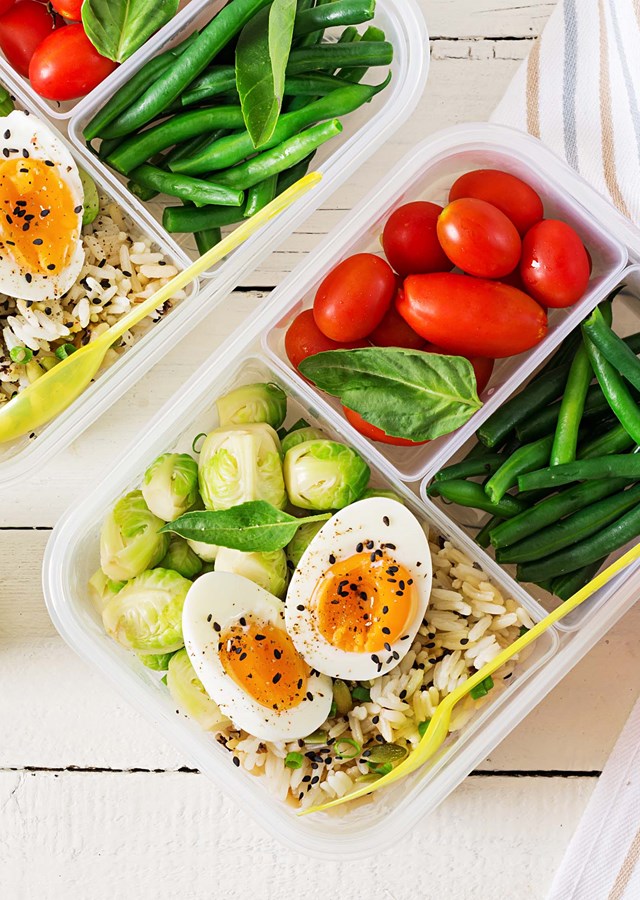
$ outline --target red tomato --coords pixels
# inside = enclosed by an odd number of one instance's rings
[[[83,0],[50,0],[52,6],[58,13],[66,19],[76,22],[81,21],[81,9]]]
[[[302,312],[292,321],[287,330],[285,337],[285,350],[291,364],[297,369],[303,359],[321,352],[338,349],[352,349],[368,346],[367,341],[358,341],[346,343],[339,343],[328,338],[320,331],[315,322],[313,311],[309,309]]]
[[[51,100],[62,101],[71,100],[86,95],[116,69],[118,64],[100,55],[88,39],[81,24],[72,24],[56,31],[43,41],[38,47],[32,58],[29,68],[29,77],[33,87],[39,95]]]
[[[412,274],[451,270],[452,265],[439,243],[436,231],[438,217],[442,211],[442,207],[434,203],[423,201],[417,201],[402,205],[391,214],[384,227],[382,241],[385,254],[391,266],[403,277]]]
[[[0,15],[2,15],[10,8],[15,4],[16,0],[0,0]]]
[[[335,267],[324,279],[317,291],[313,308],[316,324],[327,337],[340,342],[348,342],[365,338],[380,324],[393,299],[397,287],[396,277],[386,261],[370,253],[361,253],[347,258]]]
[[[464,357],[470,361],[474,370],[477,384],[477,391],[480,395],[488,384],[493,371],[494,364],[494,360],[490,358],[479,356]],[[449,351],[432,344],[427,344],[423,349],[427,352],[449,355]]]
[[[520,266],[520,273],[526,290],[533,298],[546,307],[569,307],[580,299],[588,286],[590,271],[590,259],[580,238],[571,226],[559,220],[543,220],[527,232],[523,241],[523,251]]]
[[[30,61],[37,48],[56,28],[56,22],[46,6],[36,0],[20,0],[0,16],[0,47],[12,67],[23,76],[28,76]]]
[[[424,348],[425,342],[423,338],[415,332],[399,314],[393,303],[387,311],[381,323],[369,334],[369,339],[374,346],[389,347],[400,347],[417,350]]]
[[[498,279],[502,283],[512,286],[525,293],[528,292],[524,284],[518,267],[511,273]]]
[[[454,183],[449,194],[450,201],[468,197],[483,200],[495,206],[510,219],[521,236],[543,218],[543,206],[541,198],[529,185],[515,176],[499,170],[481,169],[460,176]]]
[[[545,336],[547,329],[547,314],[537,303],[521,291],[504,284],[453,273],[435,273],[407,277],[404,288],[397,301],[398,311],[414,330],[449,353],[467,356],[482,356],[494,359],[518,354],[534,346]]]
[[[354,428],[362,435],[372,440],[383,443],[398,446],[418,446],[429,441],[417,442],[387,435],[384,431],[368,422],[364,419],[356,412],[344,406],[343,411],[347,419]]]
[[[499,278],[512,272],[519,262],[521,250],[521,241],[515,226],[500,210],[485,201],[472,198],[464,198],[451,202],[441,213],[437,225],[437,234],[444,251],[452,262],[466,273],[479,277]]]

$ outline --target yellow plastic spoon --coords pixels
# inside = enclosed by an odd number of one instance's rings
[[[550,627],[565,617],[596,591],[607,584],[615,575],[640,557],[640,543],[638,543],[555,610],[549,614],[443,699],[438,705],[423,736],[413,752],[391,772],[375,781],[341,798],[304,810],[301,815],[331,808],[364,796],[389,785],[419,768],[437,752],[448,735],[452,712],[457,703],[466,697],[470,691],[499,669],[514,656],[534,641]]]
[[[319,183],[322,174],[315,172],[306,175],[277,197],[255,215],[241,223],[235,230],[143,302],[136,306],[98,338],[70,355],[0,407],[0,444],[33,431],[63,411],[84,391],[101,367],[106,353],[115,341],[198,276],[242,243],[267,221],[285,209],[300,196]]]

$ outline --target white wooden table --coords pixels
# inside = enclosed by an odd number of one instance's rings
[[[555,4],[534,0],[421,0],[433,39],[431,75],[425,96],[409,124],[340,192],[340,200],[319,211],[231,297],[222,317],[214,313],[187,344],[179,345],[97,424],[25,484],[0,495],[0,897],[4,900],[147,900],[254,897],[258,900],[324,900],[335,897],[375,900],[480,900],[525,900],[543,898],[608,754],[640,690],[640,608],[628,614],[552,694],[439,809],[402,844],[371,860],[335,865],[306,858],[284,849],[200,775],[187,771],[189,763],[61,642],[48,618],[40,590],[40,561],[49,532],[61,513],[106,473],[112,460],[223,338],[262,302],[268,292],[410,146],[430,132],[456,122],[486,119]]]

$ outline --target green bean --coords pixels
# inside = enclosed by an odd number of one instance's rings
[[[306,105],[303,109],[282,114],[279,118],[271,138],[260,148],[261,152],[271,149],[294,137],[305,128],[322,120],[329,119],[348,114],[370,100],[378,91],[383,89],[387,81],[378,86],[359,85],[348,85]],[[216,170],[225,169],[240,163],[256,151],[248,131],[243,131],[238,133],[229,135],[209,145],[195,156],[181,159],[172,163],[172,170],[180,173],[194,175],[207,173]]]
[[[315,154],[311,154],[297,164],[279,174],[277,183],[276,196],[281,194],[306,174]]]
[[[516,433],[520,439],[527,442],[553,432],[556,427],[561,404],[558,402],[541,410],[517,426]],[[601,414],[611,410],[598,384],[589,385],[586,397],[583,414],[583,419],[590,419],[601,416]]]
[[[239,165],[216,174],[216,183],[241,190],[248,189],[266,178],[289,168],[302,160],[321,145],[342,131],[342,126],[336,118],[327,122],[314,126],[287,140],[277,146],[250,159]]]
[[[542,500],[522,514],[496,526],[490,533],[492,547],[498,549],[512,545],[554,524],[560,519],[573,513],[599,500],[609,496],[623,489],[628,482],[625,478],[603,479],[574,486]]]
[[[497,526],[503,519],[496,516],[491,516],[480,530],[475,537],[475,542],[484,548],[489,547],[490,541],[490,531]]]
[[[223,106],[181,113],[162,123],[124,141],[107,158],[106,162],[123,174],[127,174],[150,158],[155,153],[200,135],[208,134],[214,129],[242,128],[244,124],[241,106]],[[181,159],[172,163],[176,171],[183,172],[179,167]],[[184,174],[194,174],[190,170]]]
[[[294,48],[314,46],[322,41],[324,34],[324,30],[320,29],[321,30],[315,30],[301,36],[294,36],[292,40],[292,47]],[[330,0],[318,0],[309,4],[305,9],[309,9],[330,2]],[[306,11],[301,9],[296,11],[299,13]]]
[[[608,361],[585,332],[585,346],[594,372],[602,390],[613,412],[636,444],[640,443],[640,408],[620,374]]]
[[[219,129],[206,134],[201,134],[191,139],[176,145],[166,156],[165,159],[167,166],[175,159],[179,159],[185,156],[190,156],[200,151],[201,149],[214,141],[219,139],[227,134],[227,129]]]
[[[207,205],[241,206],[245,200],[242,190],[234,190],[228,186],[189,177],[166,172],[153,166],[145,164],[133,170],[130,175],[135,182],[145,188],[151,188],[172,196],[198,204]]]
[[[163,227],[170,233],[197,233],[211,229],[239,223],[243,220],[243,207],[227,206],[195,208],[181,206],[179,207],[166,207],[163,211]]]
[[[201,79],[201,88],[190,88],[181,98],[183,106],[188,106],[210,97],[223,95],[228,92],[236,97],[234,102],[238,102],[238,94],[233,89],[235,82],[235,70],[231,67],[210,68]],[[305,74],[288,76],[285,80],[284,89],[284,95],[296,97],[313,97],[322,96],[341,87],[345,87],[345,79],[319,72],[314,72]],[[230,79],[232,83],[231,88],[227,85]]]
[[[198,32],[194,33],[179,45],[151,59],[140,68],[108,101],[96,115],[92,118],[83,131],[84,139],[89,142],[102,134],[103,129],[107,126],[145,91],[149,84],[163,74],[184,51],[195,42]]]
[[[603,558],[577,570],[552,579],[550,591],[560,599],[565,601],[591,581],[607,558]]]
[[[497,503],[491,502],[485,493],[482,486],[475,482],[460,480],[433,482],[426,491],[429,496],[440,496],[445,499],[463,506],[476,508],[504,518],[510,518],[520,513],[526,508],[524,503],[514,497],[507,495]]]
[[[312,100],[316,100],[321,96],[325,95],[328,91],[324,90],[319,92],[315,92],[311,97],[304,94],[296,94],[288,101],[283,109],[284,112],[293,112],[301,109]],[[360,36],[357,30],[354,26],[350,26],[343,31],[338,40],[338,43],[345,43],[356,42],[360,40]],[[285,94],[287,93],[286,82],[296,78],[296,76],[290,76],[290,78],[285,80]],[[325,77],[333,78],[332,72],[327,72]],[[343,79],[337,79],[343,87],[345,83]],[[323,73],[317,72],[316,77],[322,77]]]
[[[143,186],[132,179],[128,181],[127,186],[130,192],[140,200],[146,203],[156,197],[160,192],[153,188]]]
[[[353,83],[360,82],[369,68],[364,66],[353,68],[340,70],[336,73],[337,77]],[[358,40],[366,42],[381,42],[386,40],[385,32],[375,26],[369,26]]]
[[[560,397],[564,389],[569,370],[569,365],[565,364],[547,372],[536,380],[531,382],[519,393],[506,402],[490,417],[480,427],[477,433],[482,443],[492,448],[505,439],[510,432],[521,422],[525,420],[533,413]]]
[[[176,100],[193,80],[208,66],[218,53],[247,23],[258,11],[269,4],[270,0],[235,0],[222,8],[200,33],[194,41],[159,78],[153,81],[139,97],[104,129],[104,137],[115,137],[131,133],[154,119]]]
[[[595,562],[619,549],[640,535],[640,504],[636,504],[635,508],[629,511],[605,529],[567,549],[558,552],[537,561],[520,565],[517,570],[518,581],[535,581],[539,578],[546,578],[562,575]]]
[[[520,490],[528,490],[549,487],[555,487],[575,481],[589,481],[606,477],[623,477],[632,480],[640,479],[640,454],[616,454],[579,460],[561,465],[541,469],[524,474],[518,478],[518,486]]]
[[[296,14],[293,33],[296,38],[304,35],[335,26],[360,24],[373,18],[375,13],[375,0],[336,0],[336,1],[311,8]]]
[[[386,41],[362,41],[349,43],[322,44],[318,46],[292,50],[289,57],[286,72],[287,77],[319,69],[332,71],[337,68],[344,67],[350,68],[364,66],[369,67],[390,65],[393,59],[393,45]]]
[[[449,480],[465,479],[469,477],[484,475],[489,475],[498,470],[505,460],[503,456],[496,454],[489,454],[482,456],[470,457],[460,462],[446,467],[437,472],[433,480],[438,482]]]
[[[114,138],[116,139],[103,140],[100,145],[97,155],[102,160],[104,160],[122,144],[122,138]]]
[[[278,175],[273,175],[254,186],[247,191],[247,199],[244,212],[244,217],[248,218],[254,215],[271,201],[276,196],[277,182]]]
[[[485,492],[493,503],[500,501],[510,488],[516,484],[521,474],[537,469],[549,460],[549,454],[553,440],[552,436],[548,435],[535,442],[524,445],[511,454],[496,471],[484,486]]]
[[[570,368],[563,396],[560,404],[560,408],[549,461],[552,466],[570,462],[575,460],[578,440],[578,434],[583,414],[587,393],[593,374],[587,351],[583,345],[578,348]]]
[[[540,559],[577,543],[600,531],[640,503],[640,485],[636,485],[583,508],[546,529],[536,533],[527,539],[496,551],[496,560],[500,563],[522,563]]]
[[[579,445],[578,455],[578,459],[588,459],[596,457],[605,456],[624,452],[634,446],[634,441],[622,425],[618,424],[605,433],[583,445]]]
[[[617,335],[613,331],[606,322],[599,310],[595,309],[582,325],[583,332],[596,347],[607,361],[638,390],[640,390],[640,361],[631,348]]]
[[[212,228],[206,230],[200,231],[195,234],[196,245],[200,256],[201,256],[218,243],[221,241],[221,233],[220,228]]]

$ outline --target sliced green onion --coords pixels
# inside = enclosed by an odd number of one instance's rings
[[[53,356],[39,356],[39,362],[40,366],[46,371],[48,371],[57,365],[60,361],[57,357]]]
[[[418,732],[421,739],[426,732],[430,723],[431,719],[430,718],[425,720],[418,725]]]
[[[203,432],[195,436],[192,442],[192,450],[195,454],[200,452],[196,445],[200,440],[202,438],[206,438],[207,434]]]
[[[319,729],[314,732],[306,737],[304,739],[305,744],[318,745],[322,744],[326,744],[327,738],[327,733],[320,729]]]
[[[21,346],[16,346],[11,349],[9,353],[11,359],[14,363],[26,365],[33,357],[33,351],[29,348]]]
[[[364,687],[358,684],[351,692],[352,697],[356,700],[363,702],[368,702],[371,700],[370,689]]]
[[[487,695],[490,690],[494,687],[493,677],[489,676],[478,685],[470,690],[470,696],[474,699],[479,699]]]
[[[337,714],[337,705],[335,700],[333,700],[329,711],[329,718],[334,718]]]
[[[302,767],[304,759],[302,754],[298,752],[288,752],[285,758],[285,766],[291,769],[298,769]]]
[[[528,627],[524,625],[521,625],[519,631],[519,636],[523,636],[525,634],[529,631]]]
[[[360,755],[362,751],[362,746],[358,742],[351,738],[338,738],[335,745],[335,755],[340,759],[350,760]],[[351,748],[353,752],[349,752],[347,748]],[[345,749],[340,749],[344,746]]]
[[[77,348],[73,344],[69,343],[65,343],[56,349],[55,352],[56,357],[61,361],[69,357],[72,353],[76,352]]]

